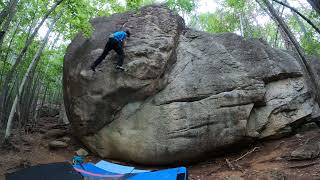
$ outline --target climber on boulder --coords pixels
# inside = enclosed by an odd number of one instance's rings
[[[124,70],[124,68],[122,67],[124,59],[124,55],[123,46],[127,38],[130,37],[130,31],[128,30],[124,31],[119,31],[114,33],[109,36],[109,39],[105,47],[103,52],[98,59],[96,59],[94,63],[90,66],[93,71],[95,71],[96,66],[98,66],[108,54],[112,49],[115,50],[119,57],[117,62],[116,69]]]

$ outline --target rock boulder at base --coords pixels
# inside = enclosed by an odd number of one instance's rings
[[[48,139],[52,138],[56,138],[64,136],[68,134],[68,132],[66,130],[62,129],[51,129],[49,130],[45,130],[46,132],[43,137],[44,138]]]
[[[228,148],[236,149],[257,139],[281,137],[292,132],[294,128],[308,120],[319,108],[304,76],[300,63],[290,52],[272,48],[261,40],[248,40],[233,33],[211,34],[186,28],[183,19],[163,6],[147,6],[135,13],[131,12],[96,18],[91,21],[95,31],[89,39],[79,34],[68,47],[64,63],[64,96],[67,115],[76,134],[92,152],[98,153],[101,157],[146,164],[158,165],[196,161],[204,157],[218,155]],[[90,70],[90,65],[102,52],[109,34],[121,29],[130,29],[132,35],[124,47],[126,56],[124,65],[126,72],[117,72],[113,66],[117,58],[113,52],[98,66],[95,73]]]
[[[297,148],[290,154],[289,159],[292,160],[306,160],[315,159],[319,157],[320,153],[320,143],[319,136],[317,136],[311,139],[308,139],[306,143],[301,146]]]
[[[50,142],[49,141],[49,145],[48,143],[50,149],[55,149],[64,148],[68,147],[68,144],[62,141],[55,140]]]
[[[81,148],[75,152],[78,156],[87,156],[89,154],[85,149]]]

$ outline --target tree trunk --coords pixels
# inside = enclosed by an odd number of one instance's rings
[[[11,133],[11,126],[13,118],[13,116],[16,110],[18,100],[21,95],[25,85],[26,81],[30,74],[30,73],[34,67],[40,59],[40,57],[48,41],[49,37],[50,34],[56,22],[61,16],[58,16],[51,24],[48,30],[41,46],[36,54],[32,60],[25,75],[20,85],[19,90],[17,96],[16,96],[13,104],[11,110],[7,123],[7,126],[5,136],[6,141],[9,137]]]
[[[5,35],[8,30],[10,26],[10,24],[12,20],[16,13],[16,9],[18,2],[18,0],[12,0],[12,2],[10,2],[11,5],[5,22],[1,30],[2,33],[0,35],[0,48],[1,48]]]
[[[291,41],[300,57],[300,59],[299,57],[300,63],[303,68],[305,76],[312,86],[311,86],[313,93],[314,91],[315,97],[317,102],[320,102],[319,97],[319,93],[318,89],[319,87],[315,77],[314,76],[314,75],[311,68],[307,62],[304,53],[302,49],[287,25],[284,21],[276,12],[271,3],[267,0],[262,0],[267,7],[269,11],[273,17],[282,28],[283,30],[287,35],[290,40]]]
[[[13,82],[12,86],[9,90],[8,92],[9,92],[6,100],[7,102],[6,106],[10,106],[11,107],[13,103],[12,97],[11,94],[12,96],[11,92],[14,92],[14,87],[15,87],[20,83],[19,80],[19,74],[15,74],[14,82]],[[1,112],[0,110],[0,114],[4,115],[9,113],[8,110],[8,108],[4,108]],[[3,118],[0,120],[1,122],[1,127],[3,127],[6,125],[6,120],[7,119]],[[2,129],[4,128],[0,128]]]
[[[7,11],[6,8],[8,7],[6,7],[1,11],[0,16],[0,26],[2,24],[5,19],[7,15]]]
[[[28,123],[29,122],[30,112],[32,107],[33,101],[35,97],[38,86],[39,80],[39,74],[34,75],[36,76],[34,80],[33,81],[31,80],[30,86],[29,89],[29,93],[27,94],[25,94],[25,103],[22,103],[21,106],[24,110],[22,116],[23,114],[24,119],[23,120],[24,123]],[[32,79],[33,79],[34,78],[29,78]]]
[[[305,26],[301,20],[299,18],[294,12],[292,12],[294,17],[298,23],[301,29],[301,30],[304,34],[308,41],[311,42],[312,41],[310,37],[309,37]]]
[[[37,119],[37,113],[38,101],[40,96],[41,88],[42,90],[40,81],[38,82],[37,83],[37,87],[35,95],[35,99],[34,97],[32,104],[31,105],[32,110],[31,108],[31,120],[30,118],[32,126],[35,126]]]
[[[50,47],[50,49],[54,49],[56,44],[57,43],[59,39],[61,34],[59,33],[58,33]]]
[[[36,118],[36,112],[37,114],[36,109],[38,104],[39,96],[40,98],[40,93],[42,89],[41,82],[40,84],[41,80],[39,79],[36,83],[36,89],[35,98],[33,98],[31,106],[32,109],[31,110],[32,122],[35,122]]]
[[[314,10],[320,15],[320,1],[318,0],[307,0]]]
[[[19,0],[10,0],[12,1],[8,2],[7,6],[4,8],[0,14],[0,27],[4,21],[11,12],[17,5]]]
[[[298,10],[292,7],[285,3],[281,2],[277,0],[271,0],[278,3],[286,7],[287,7],[296,13],[306,21],[320,34],[320,29],[313,23],[311,23],[313,22],[298,11]]]
[[[242,37],[244,37],[244,31],[243,18],[242,13],[239,13],[240,27],[240,32]]]
[[[251,26],[247,16],[244,14],[243,18],[244,20],[245,25],[244,23],[244,25],[245,29],[244,27],[245,32],[245,36],[250,37],[248,38],[253,38],[253,31],[252,26]]]
[[[20,24],[20,22],[18,22],[13,33],[9,43],[8,50],[7,48],[6,54],[3,59],[3,64],[1,73],[0,78],[0,82],[2,83],[2,82],[5,72],[7,62],[10,51],[12,51],[11,47],[16,34],[17,34],[18,28]],[[1,85],[0,83],[0,87],[2,87],[2,84]],[[0,49],[2,49],[1,46]],[[0,117],[1,119],[1,115]]]
[[[55,10],[58,5],[62,3],[63,0],[58,0],[47,12],[44,16],[41,21],[35,29],[32,34],[27,40],[24,47],[16,59],[14,64],[10,71],[8,73],[5,79],[0,97],[0,111],[2,111],[5,105],[5,100],[8,90],[8,85],[11,80],[16,69],[23,57],[27,51],[29,47],[33,41],[38,32],[40,28],[51,13]]]
[[[274,47],[278,47],[278,37],[279,31],[281,31],[279,24],[277,27],[276,35],[274,43]],[[281,12],[280,16],[282,17],[283,16],[284,8],[283,6]]]
[[[24,86],[24,89],[20,97],[19,102],[21,103],[17,104],[21,107],[20,114],[22,124],[25,124],[27,122],[28,118],[28,112],[30,107],[29,105],[30,99],[34,98],[33,97],[33,94],[34,92],[32,88],[33,88],[34,81],[33,78],[33,74],[31,71],[30,74],[28,78],[27,77],[26,82]]]
[[[39,63],[39,61],[37,61],[33,67],[30,73],[29,77],[26,82],[26,88],[24,88],[26,92],[24,94],[23,99],[24,97],[24,102],[22,102],[21,107],[23,108],[23,112],[22,117],[24,117],[23,122],[27,122],[30,114],[30,108],[32,107],[31,103],[32,104],[34,97],[34,96],[36,89],[35,89],[39,82],[39,77],[40,79],[39,73],[36,74],[36,79],[34,79],[34,76],[36,72],[37,67]]]
[[[41,103],[41,107],[40,105],[41,109],[45,103],[48,91],[48,84],[46,85],[45,83],[45,90]]]
[[[295,48],[293,44],[288,36],[288,35],[285,31],[282,26],[278,25],[281,36],[284,42],[283,41],[284,45],[284,46],[286,49],[294,52],[295,50]]]
[[[9,85],[10,81],[6,81],[8,80],[8,72],[7,75],[5,77],[6,77],[3,83],[2,82],[2,87],[0,97],[0,117],[2,121],[6,121],[4,120],[8,118],[7,117],[6,115],[8,114],[7,111],[9,103],[11,105],[7,100],[9,95],[12,88]],[[30,37],[33,25],[34,25],[34,16],[31,24],[30,22],[30,25],[28,29],[28,34],[26,40],[27,43],[27,39]],[[13,68],[12,66],[11,69]],[[15,73],[18,74],[20,73]],[[11,76],[13,76],[12,74]]]

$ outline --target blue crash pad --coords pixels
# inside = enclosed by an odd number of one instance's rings
[[[119,165],[102,160],[95,164],[95,166],[100,168],[106,171],[112,172],[120,174],[134,173],[138,173],[151,172],[148,170],[143,170],[135,169],[135,167]]]
[[[115,164],[105,161],[101,161],[96,164],[90,163],[88,163],[80,165],[74,165],[74,168],[84,176],[95,178],[119,178],[129,180],[151,180],[149,179],[156,180],[187,180],[187,169],[184,167],[174,168],[162,170],[154,171],[151,172],[146,170],[135,170],[134,167],[118,165],[119,164]]]
[[[107,171],[104,170],[97,167],[92,163],[85,163],[87,164],[78,165],[74,165],[75,170],[79,172],[82,176],[86,177],[101,178],[110,178],[123,177],[123,175],[121,174],[111,172]]]
[[[128,177],[125,179],[130,180],[169,180],[187,180],[187,171],[185,167],[181,167],[179,168],[174,168],[170,169],[162,170],[151,172],[140,173],[135,175],[131,177]]]

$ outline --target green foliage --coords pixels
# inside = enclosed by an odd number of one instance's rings
[[[92,14],[93,16],[95,10],[92,6],[88,6],[89,2],[89,0],[68,0],[70,1],[65,1],[65,3],[58,9],[58,13],[63,13],[63,15],[61,18],[60,23],[57,24],[57,28],[59,28],[59,30],[65,30],[67,34],[68,38],[70,38],[75,35],[77,31],[81,31],[86,37],[90,36],[92,32],[92,28],[89,22],[89,19],[92,18]],[[66,29],[66,22],[68,22],[67,27],[68,25],[68,29]]]
[[[218,33],[221,32],[234,32],[238,26],[239,24],[239,20],[234,14],[226,12],[217,12],[214,14],[208,13],[200,15],[199,20],[201,24],[203,29],[208,32]]]
[[[0,10],[3,10],[6,5],[5,4],[3,1],[0,1]]]
[[[319,38],[315,37],[312,32],[308,32],[307,34],[302,36],[301,40],[301,44],[307,54],[311,55],[315,55],[319,56],[320,54],[320,43]]]
[[[169,7],[174,10],[180,12],[191,12],[196,6],[195,0],[167,0],[166,3],[168,6]]]
[[[240,10],[244,8],[245,6],[245,0],[226,0],[226,3],[229,7],[234,8]]]
[[[126,8],[125,6],[121,5],[121,3],[116,0],[109,0],[108,3],[108,4],[110,7],[110,12],[113,13],[120,13],[125,12]]]
[[[132,10],[136,10],[143,4],[143,0],[126,0],[127,8]]]
[[[147,5],[149,5],[155,3],[155,0],[126,0],[126,10],[137,10],[141,7]]]

